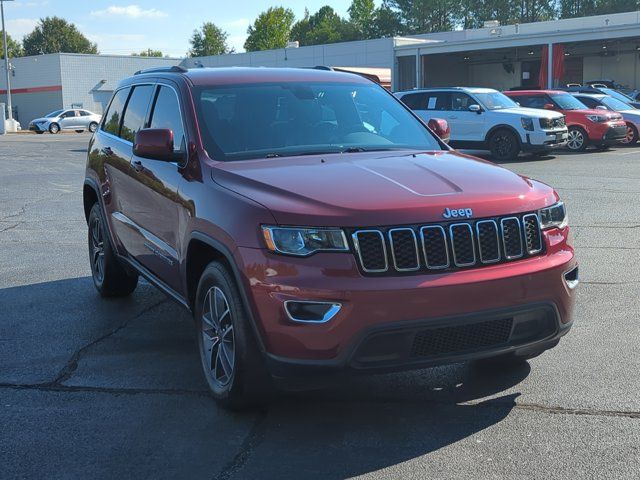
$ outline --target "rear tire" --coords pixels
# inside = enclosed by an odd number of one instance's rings
[[[580,152],[584,151],[587,147],[589,142],[587,133],[582,128],[575,126],[570,126],[568,132],[568,136],[567,147],[570,151],[575,152]]]
[[[630,146],[634,145],[638,142],[639,138],[639,134],[637,128],[632,123],[627,123],[627,133],[625,137],[620,143],[626,146]]]
[[[50,123],[49,129],[48,129],[51,134],[55,134],[59,133],[60,129],[60,126],[56,123],[52,123],[51,125]]]
[[[98,126],[98,124],[96,122],[92,122],[89,126],[89,130],[92,134],[93,133],[97,130]]]
[[[265,404],[269,400],[271,391],[271,380],[262,355],[259,349],[234,278],[229,272],[225,265],[219,262],[212,262],[206,267],[199,281],[194,308],[194,314],[197,331],[197,342],[204,374],[213,396],[220,405],[231,410],[240,410]]]
[[[516,159],[520,151],[520,146],[519,141],[515,134],[509,130],[505,129],[499,129],[490,136],[489,143],[489,148],[494,159],[504,161]]]
[[[120,297],[130,295],[135,289],[138,282],[138,275],[129,273],[122,265],[116,255],[110,243],[109,237],[99,205],[95,203],[90,211],[88,226],[88,242],[90,261],[94,285],[102,297]]]

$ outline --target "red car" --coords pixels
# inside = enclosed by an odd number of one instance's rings
[[[358,75],[313,69],[224,68],[187,70],[175,67],[146,70],[123,81],[117,88],[99,127],[89,144],[83,203],[88,224],[88,245],[93,282],[102,297],[131,295],[141,275],[194,314],[201,365],[214,398],[233,409],[263,401],[272,384],[342,372],[376,372],[428,367],[439,364],[493,358],[508,362],[522,361],[555,346],[571,327],[578,273],[564,205],[551,187],[488,162],[452,151],[414,113],[382,87]]]
[[[600,148],[606,148],[623,140],[627,133],[627,127],[621,115],[617,113],[603,110],[594,110],[590,109],[569,93],[563,91],[547,90],[533,90],[508,91],[502,92],[524,107],[555,110],[565,115],[569,134],[567,148],[573,151],[583,151],[590,145]]]

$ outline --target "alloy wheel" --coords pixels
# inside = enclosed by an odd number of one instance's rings
[[[221,289],[217,287],[211,287],[205,296],[202,311],[202,337],[203,347],[202,352],[204,366],[212,381],[219,387],[223,387],[229,384],[233,378],[235,366],[235,343],[232,316],[227,298]]]
[[[497,136],[494,141],[496,148],[495,147],[496,152],[500,158],[504,158],[504,157],[509,155],[513,147],[512,143],[512,139],[510,135],[502,134]]]
[[[578,130],[570,130],[568,136],[567,147],[572,150],[578,150],[583,146],[584,142],[584,135]]]
[[[634,130],[631,126],[627,125],[626,135],[625,136],[621,141],[621,143],[626,144],[628,144],[632,142],[634,138],[635,134]]]
[[[102,283],[104,276],[104,243],[103,232],[101,226],[100,218],[95,218],[91,227],[91,258],[93,270],[93,273],[98,283]]]

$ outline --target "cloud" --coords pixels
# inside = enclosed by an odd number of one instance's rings
[[[39,19],[31,18],[19,18],[17,19],[7,19],[6,22],[7,33],[15,40],[19,40],[26,35],[31,33],[39,22]]]
[[[154,8],[144,9],[137,5],[129,5],[127,6],[110,6],[103,10],[98,10],[90,12],[92,16],[119,16],[133,19],[146,18],[159,18],[168,17],[167,13]]]

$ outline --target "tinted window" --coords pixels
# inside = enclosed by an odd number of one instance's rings
[[[144,123],[147,111],[153,91],[154,86],[148,85],[136,86],[130,96],[124,115],[120,136],[127,141],[133,142],[135,138],[135,134],[144,127]]]
[[[403,103],[413,110],[422,110],[426,109],[427,99],[427,94],[423,93],[415,93],[411,94],[404,95],[401,99]]]
[[[125,103],[131,88],[125,88],[117,91],[107,111],[102,129],[106,132],[117,136],[119,134],[120,126],[120,122]]]
[[[470,96],[464,93],[458,92],[454,92],[450,94],[451,102],[451,111],[469,111],[469,106],[473,104],[477,104]]]
[[[174,150],[178,151],[182,151],[186,150],[186,144],[178,100],[173,89],[160,85],[156,98],[150,123],[150,128],[172,129],[174,137]]]
[[[588,97],[577,97],[579,101],[591,109],[595,109],[599,104],[600,103],[596,100],[592,98]]]
[[[445,111],[450,108],[450,93],[446,92],[434,92],[428,94],[427,98],[426,107],[427,110],[436,110]]]
[[[352,151],[408,149],[441,150],[440,145],[430,132],[412,115],[383,89],[375,84],[345,83],[302,83],[293,82],[280,84],[239,85],[199,88],[196,93],[199,121],[207,150],[218,160],[232,160]]]
[[[81,116],[90,116],[91,114],[92,113],[87,111],[81,110],[83,111],[80,111]]]

